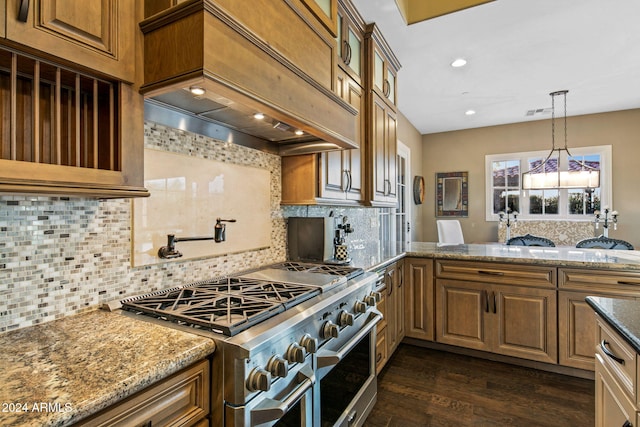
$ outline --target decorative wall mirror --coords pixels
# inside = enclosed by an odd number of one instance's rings
[[[436,173],[436,217],[468,217],[468,172],[451,172],[447,173]]]

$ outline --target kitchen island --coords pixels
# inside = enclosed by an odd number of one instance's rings
[[[96,310],[39,325],[5,333],[0,335],[0,405],[0,426],[63,426],[70,425],[116,403],[153,384],[205,358],[215,350],[214,340],[124,316],[113,312]]]

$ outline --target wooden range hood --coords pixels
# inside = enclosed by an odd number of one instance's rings
[[[197,117],[264,140],[268,151],[283,155],[356,148],[357,111],[333,91],[336,54],[336,42],[332,35],[310,25],[309,12],[294,1],[255,0],[248,8],[246,3],[232,0],[189,0],[150,17],[140,24],[144,37],[144,84],[140,90],[147,99]],[[203,95],[195,96],[189,91],[192,86],[206,90]],[[267,119],[259,122],[252,117],[257,112],[263,113]],[[295,136],[293,130],[304,130],[304,137]]]

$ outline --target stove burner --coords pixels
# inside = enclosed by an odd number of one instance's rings
[[[270,268],[304,272],[330,274],[341,276],[345,276],[349,280],[363,273],[363,269],[349,266],[333,264],[319,264],[290,261],[286,261],[278,264],[271,265]]]
[[[247,328],[308,299],[320,293],[318,288],[288,283],[281,283],[243,278],[229,278],[200,282],[181,288],[176,288],[128,299],[122,301],[123,308],[180,323],[211,330],[232,336]]]

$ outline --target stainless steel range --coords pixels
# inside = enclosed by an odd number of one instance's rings
[[[120,301],[127,315],[142,315],[171,326],[212,337],[216,340],[217,347],[212,360],[212,426],[310,426],[361,425],[375,402],[376,392],[375,361],[375,326],[382,316],[375,308],[379,296],[374,291],[377,275],[350,266],[286,262],[228,277],[199,282]]]

